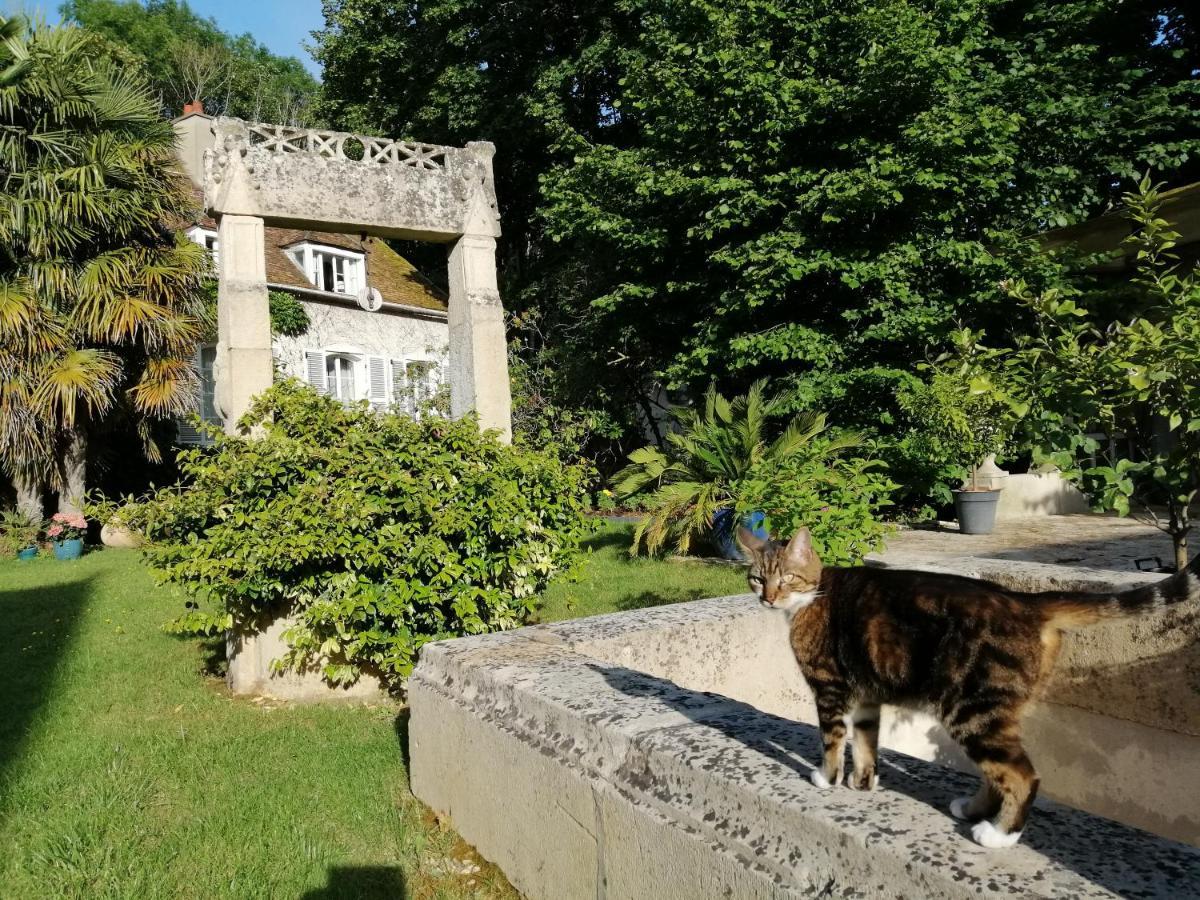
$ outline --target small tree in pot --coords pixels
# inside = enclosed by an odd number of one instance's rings
[[[900,397],[902,407],[922,428],[918,439],[927,444],[930,456],[947,456],[959,460],[967,472],[966,484],[954,491],[956,512],[962,533],[991,533],[1000,491],[980,483],[979,468],[989,457],[1004,451],[1018,422],[1027,410],[1027,405],[1015,399],[1001,382],[1006,351],[987,349],[981,345],[982,333],[963,328],[953,335],[955,350],[920,368],[929,374],[928,380]]]

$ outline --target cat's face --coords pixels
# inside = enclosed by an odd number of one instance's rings
[[[749,586],[763,605],[784,610],[790,614],[809,605],[816,599],[822,568],[820,560],[812,546],[810,532],[802,527],[787,544],[758,538],[742,527],[738,534],[738,540],[751,557],[748,575]]]

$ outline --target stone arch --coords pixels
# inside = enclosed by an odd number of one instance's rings
[[[482,427],[498,429],[504,440],[511,440],[511,402],[502,304],[497,285],[494,251],[500,228],[492,168],[493,144],[475,141],[463,148],[222,118],[214,121],[215,146],[204,154],[204,204],[218,223],[219,269],[216,399],[230,430],[257,395],[270,386],[272,378],[271,340],[265,260],[264,225],[431,241],[448,245],[449,313],[449,379],[452,416],[475,411]]]

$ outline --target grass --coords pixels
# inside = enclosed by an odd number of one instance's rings
[[[308,707],[230,697],[212,670],[217,647],[164,634],[159,626],[180,609],[181,596],[155,585],[134,552],[107,550],[68,564],[44,558],[30,562],[0,561],[0,849],[0,895],[6,897],[237,898],[516,897],[502,875],[482,861],[408,792],[406,768],[406,716],[399,706],[341,704]],[[541,615],[546,621],[744,590],[739,570],[700,563],[627,559],[629,527],[608,525],[591,542],[591,559],[579,581],[553,586]]]
[[[632,538],[632,525],[608,522],[586,544],[590,557],[577,581],[563,579],[552,585],[546,593],[537,617],[540,622],[550,622],[622,610],[630,610],[709,597],[747,592],[744,567],[686,559],[630,558],[628,551]]]

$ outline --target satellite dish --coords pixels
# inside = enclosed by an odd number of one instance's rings
[[[379,290],[373,287],[368,288],[364,287],[359,293],[357,299],[358,304],[365,310],[373,312],[380,310],[383,304],[383,298]]]

